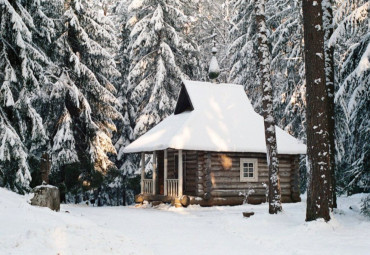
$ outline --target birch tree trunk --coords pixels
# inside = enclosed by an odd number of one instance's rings
[[[276,214],[282,210],[281,201],[281,191],[279,173],[279,166],[277,154],[277,149],[275,125],[273,110],[273,103],[272,88],[270,76],[270,54],[268,46],[267,31],[265,16],[265,0],[256,0],[255,7],[257,27],[258,49],[258,55],[260,63],[260,73],[263,90],[263,112],[267,153],[267,159],[269,170],[269,192],[268,196],[269,200],[269,214]]]
[[[325,47],[324,42],[325,32],[323,28],[323,19],[322,0],[303,0],[303,22],[304,26],[305,56],[306,80],[307,112],[307,164],[309,172],[309,181],[307,202],[306,221],[310,221],[319,218],[323,218],[328,222],[330,219],[329,208],[331,204],[332,196],[331,192],[330,151],[329,130],[328,99],[326,85],[325,58]]]
[[[325,32],[324,42],[325,46],[325,63],[326,85],[328,99],[327,103],[328,103],[329,126],[329,130],[330,160],[331,161],[330,168],[332,182],[331,183],[332,201],[331,208],[337,208],[336,199],[336,192],[335,169],[335,117],[334,106],[335,108],[334,99],[334,46],[328,44],[329,39],[333,33],[333,17],[332,0],[323,0],[322,6],[323,10],[323,25]]]

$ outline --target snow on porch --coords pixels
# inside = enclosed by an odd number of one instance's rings
[[[131,153],[147,151],[163,150],[169,148],[186,150],[190,150],[242,152],[255,152],[266,153],[264,126],[263,117],[255,112],[241,85],[225,84],[215,84],[206,82],[190,81],[185,80],[179,98],[187,96],[193,109],[189,109],[177,114],[172,114],[124,149],[124,153]],[[276,131],[277,137],[278,154],[306,154],[306,145],[281,129],[277,127]],[[187,93],[187,95],[181,95],[181,93]]]

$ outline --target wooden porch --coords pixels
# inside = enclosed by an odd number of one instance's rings
[[[180,197],[184,195],[184,191],[191,191],[189,185],[185,185],[185,179],[188,178],[188,184],[195,180],[189,179],[193,174],[195,178],[196,162],[196,159],[189,158],[194,162],[186,161],[184,159],[184,154],[182,150],[176,150],[168,149],[161,151],[156,151],[146,154],[152,154],[152,164],[153,170],[151,179],[147,179],[145,173],[145,153],[141,153],[141,195],[161,195],[165,197]],[[195,192],[195,185],[194,190]]]

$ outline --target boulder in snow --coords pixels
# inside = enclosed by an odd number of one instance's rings
[[[43,183],[42,185],[38,186],[33,189],[34,196],[31,200],[31,205],[46,207],[50,208],[51,210],[58,211],[60,210],[60,195],[59,190],[57,187]]]

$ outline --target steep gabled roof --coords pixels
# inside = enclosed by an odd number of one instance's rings
[[[176,107],[175,112],[128,146],[124,150],[125,153],[130,153],[148,151],[161,150],[169,148],[188,150],[219,151],[220,152],[257,152],[266,153],[263,117],[255,112],[242,86],[229,84],[215,84],[204,82],[184,81]],[[281,129],[277,127],[277,141],[279,154],[306,154],[306,146],[298,140]]]

